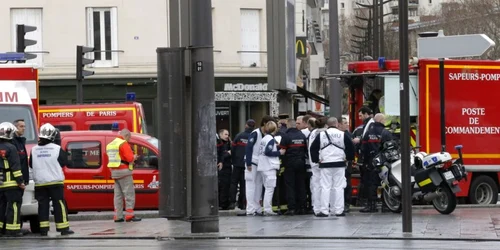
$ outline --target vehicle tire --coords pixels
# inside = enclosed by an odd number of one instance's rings
[[[37,234],[40,233],[40,223],[39,219],[37,215],[31,215],[33,216],[29,216],[28,218],[30,225],[30,229],[33,234]]]
[[[490,177],[485,175],[481,175],[474,179],[471,185],[469,192],[469,200],[471,204],[479,204],[483,205],[490,204],[496,204],[498,200],[498,187],[494,180]]]
[[[457,198],[456,196],[446,182],[442,182],[438,189],[440,189],[440,193],[441,193],[436,199],[432,200],[432,203],[434,207],[439,213],[444,214],[448,214],[452,213],[455,209],[457,204]]]
[[[397,198],[392,197],[385,189],[383,190],[382,191],[382,201],[387,207],[391,212],[396,213],[401,213],[402,209],[402,204],[400,199],[396,197]]]

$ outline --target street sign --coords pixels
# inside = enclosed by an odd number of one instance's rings
[[[472,34],[470,35],[442,36],[434,37],[422,37],[417,39],[417,53],[419,58],[453,58],[460,57],[481,56],[491,47],[495,46],[495,42],[486,35],[484,34]]]

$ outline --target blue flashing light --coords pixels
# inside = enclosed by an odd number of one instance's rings
[[[113,122],[112,125],[112,131],[118,131],[119,130],[119,126],[118,122]]]
[[[378,60],[378,65],[379,69],[385,69],[386,67],[386,61],[385,57],[379,57]]]
[[[136,93],[134,92],[127,92],[126,95],[126,101],[129,102],[134,102],[136,99]]]
[[[12,61],[25,60],[25,54],[23,53],[10,52],[8,53],[0,53],[0,61]]]

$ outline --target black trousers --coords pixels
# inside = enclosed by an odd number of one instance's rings
[[[238,208],[242,209],[246,208],[245,202],[246,200],[245,182],[244,175],[245,167],[238,167],[234,166],[233,171],[231,176],[230,195],[230,199],[231,203],[238,203]],[[236,195],[237,196],[238,187],[239,185],[239,194],[237,199]]]
[[[56,231],[59,232],[69,230],[69,226],[67,206],[64,197],[64,185],[50,185],[46,186],[40,187],[35,187],[35,197],[39,205],[38,210],[38,214],[40,222],[40,232],[48,232],[50,228],[49,222],[50,202],[52,200],[54,211],[54,216],[56,227]]]
[[[365,198],[369,199],[368,200],[368,201],[375,202],[378,198],[377,193],[377,189],[380,183],[380,179],[377,172],[375,170],[372,165],[364,165],[364,173],[362,179],[362,183],[364,184],[364,188]]]
[[[21,210],[23,190],[16,187],[17,188],[0,189],[0,225],[1,233],[16,233],[20,231],[21,227]]]
[[[306,199],[306,209],[311,210],[312,208],[311,191],[310,187],[310,183],[312,175],[312,172],[307,172],[307,167],[306,170],[305,181]],[[310,168],[309,169],[310,171]]]
[[[219,207],[226,209],[230,204],[230,188],[231,184],[232,166],[230,165],[223,165],[222,169],[218,171],[218,178],[219,200]]]
[[[306,203],[306,190],[305,186],[306,170],[304,165],[299,164],[295,166],[293,165],[285,166],[284,177],[286,189],[286,194],[288,206],[289,211],[290,210],[305,209]]]
[[[352,191],[351,177],[352,171],[352,164],[353,163],[349,162],[345,172],[345,176],[347,184],[345,189],[344,190],[344,194],[345,204],[349,204],[351,203]]]

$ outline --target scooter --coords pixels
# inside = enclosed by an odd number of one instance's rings
[[[460,158],[453,160],[449,152],[440,152],[431,154],[421,151],[417,153],[416,150],[421,147],[413,147],[410,153],[411,172],[412,200],[431,202],[436,210],[442,214],[450,214],[455,210],[457,203],[457,198],[455,194],[461,190],[458,184],[462,180],[467,178],[467,173],[463,164],[462,151],[462,146],[458,145],[454,147],[458,152]],[[388,141],[383,144],[382,149],[373,159],[373,164],[379,172],[379,177],[381,178],[382,194],[382,199],[389,210],[395,213],[400,213],[402,209],[402,197],[401,193],[402,185],[402,176],[401,155],[397,143],[392,141]]]

